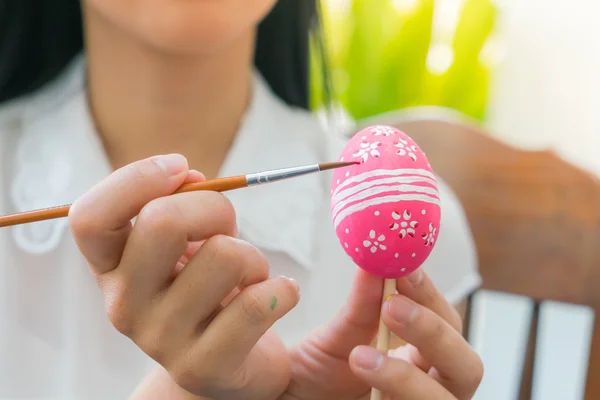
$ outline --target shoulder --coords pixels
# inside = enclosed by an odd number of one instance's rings
[[[35,92],[0,106],[0,149],[3,155],[0,159],[0,170],[8,171],[6,180],[2,182],[5,204],[10,205],[10,209],[19,212],[72,202],[80,192],[84,181],[93,182],[95,169],[93,143],[89,139],[92,132],[91,121],[86,111],[84,83],[85,70],[82,57],[76,57],[58,77]],[[53,250],[59,243],[66,226],[66,220],[60,219],[40,224],[15,226],[12,230],[16,243],[24,250],[31,253],[39,253]],[[86,164],[86,168],[75,167]]]
[[[20,127],[27,123],[31,123],[48,115],[52,115],[77,94],[82,92],[84,85],[84,57],[80,55],[73,59],[71,63],[54,79],[33,93],[14,99],[0,105],[0,133],[4,134],[8,132],[18,132]]]

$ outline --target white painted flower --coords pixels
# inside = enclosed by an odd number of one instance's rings
[[[355,153],[352,155],[355,157],[360,157],[363,159],[363,163],[367,161],[369,155],[375,157],[379,157],[380,153],[377,149],[381,142],[376,142],[370,143],[365,141],[360,144],[361,148]]]
[[[409,155],[408,156],[414,161],[418,160],[416,155],[417,149],[414,145],[410,146],[408,145],[408,141],[401,139],[400,138],[397,144],[393,145],[399,149],[395,153],[401,156]]]
[[[429,233],[425,233],[421,236],[425,241],[425,246],[433,245],[435,241],[435,236],[437,232],[437,228],[434,228],[432,224],[430,222],[429,227]]]
[[[374,133],[375,136],[379,136],[383,135],[384,136],[388,136],[396,134],[396,132],[393,128],[386,126],[375,126],[370,129],[370,132]]]
[[[386,240],[384,235],[380,235],[377,237],[376,231],[372,230],[371,230],[369,234],[369,239],[363,241],[363,244],[365,248],[370,248],[371,253],[375,253],[378,249],[382,250],[386,250],[387,248],[384,244],[380,243]]]
[[[405,210],[402,215],[394,211],[392,213],[392,218],[396,221],[400,222],[393,222],[390,226],[390,230],[394,231],[400,229],[399,233],[399,237],[402,239],[407,235],[414,238],[415,232],[415,228],[418,227],[418,222],[415,220],[411,220],[411,213],[407,210]]]

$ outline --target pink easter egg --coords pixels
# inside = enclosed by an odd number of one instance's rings
[[[345,251],[360,268],[383,278],[398,278],[409,274],[421,266],[431,253],[439,234],[441,214],[440,201],[435,175],[424,153],[409,136],[393,127],[377,125],[362,129],[348,142],[340,157],[339,161],[360,161],[360,164],[335,170],[333,176],[331,199],[331,213],[337,236]]]

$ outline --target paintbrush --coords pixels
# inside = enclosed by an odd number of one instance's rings
[[[173,194],[196,191],[205,190],[221,192],[270,183],[301,176],[316,172],[329,170],[352,165],[360,163],[358,162],[331,162],[329,163],[315,164],[303,166],[279,169],[266,171],[244,175],[226,177],[194,183],[185,184],[178,188]],[[67,217],[71,206],[71,204],[58,206],[1,216],[0,217],[0,227],[3,227],[46,220],[58,218]]]

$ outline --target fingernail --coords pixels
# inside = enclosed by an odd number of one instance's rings
[[[421,269],[419,268],[407,276],[407,279],[412,286],[414,287],[418,286],[421,282],[423,278],[423,273]]]
[[[178,154],[170,154],[166,155],[162,155],[154,158],[154,161],[163,171],[172,176],[177,175],[183,172],[187,169],[187,160],[182,155]]]
[[[405,298],[401,296],[395,296],[387,302],[388,306],[388,311],[391,316],[398,322],[405,324],[409,322],[415,318],[417,309],[415,305],[411,302]]]
[[[360,346],[354,352],[355,356],[355,360],[358,366],[363,369],[368,370],[376,370],[380,368],[383,363],[384,357],[380,352],[373,348],[366,346]]]
[[[280,275],[281,278],[285,279],[291,283],[296,289],[299,293],[300,292],[300,288],[298,283],[295,279],[287,277],[288,276]]]

